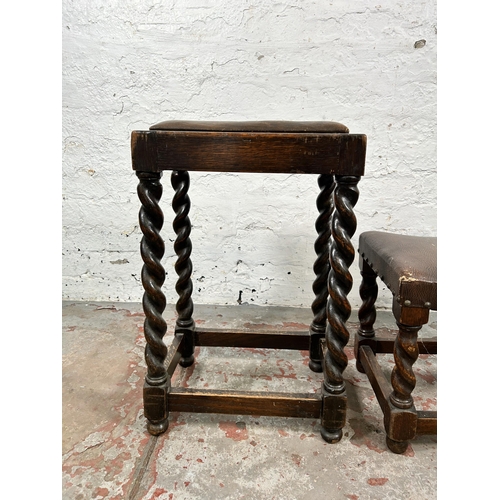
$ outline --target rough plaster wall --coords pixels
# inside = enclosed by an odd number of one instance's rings
[[[369,229],[428,235],[436,235],[436,1],[315,1],[213,0],[163,1],[145,0],[63,1],[63,299],[137,301],[141,299],[138,214],[137,181],[130,163],[130,133],[166,119],[235,120],[334,120],[346,124],[353,133],[365,133],[368,138],[366,175],[360,183],[360,199],[357,206],[358,233]],[[317,185],[315,176],[204,174],[191,175],[194,303],[245,303],[309,307],[312,297]],[[175,284],[170,178],[165,172],[163,196],[166,280],[164,290],[169,302],[175,301]],[[359,307],[357,257],[351,269],[355,281],[351,297],[353,308]],[[390,294],[381,289],[382,304],[390,307]]]

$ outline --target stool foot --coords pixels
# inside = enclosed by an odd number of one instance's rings
[[[153,422],[148,422],[147,427],[148,432],[153,436],[157,436],[163,433],[167,430],[169,426],[169,422],[168,419],[166,419],[160,422],[151,423]]]
[[[309,362],[309,368],[314,372],[315,372],[319,373],[323,371],[321,361],[310,359]]]
[[[194,362],[194,358],[195,360],[194,354],[186,358],[181,358],[179,362],[180,365],[185,368],[191,366]]]
[[[330,443],[335,443],[340,441],[343,435],[343,430],[341,429],[332,430],[328,430],[322,427],[320,431],[322,437],[325,442]]]
[[[393,453],[400,454],[404,453],[407,450],[409,443],[408,441],[395,441],[387,436],[386,437],[386,442],[387,446]]]

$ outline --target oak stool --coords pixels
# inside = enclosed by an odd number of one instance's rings
[[[138,193],[141,204],[139,221],[142,232],[141,253],[144,263],[141,276],[143,287],[144,333],[147,344],[145,350],[147,369],[143,391],[144,409],[148,431],[155,436],[167,430],[169,411],[321,418],[321,436],[330,443],[341,439],[346,416],[346,398],[343,372],[348,362],[344,349],[349,338],[346,322],[352,312],[347,296],[353,284],[349,270],[355,254],[351,240],[356,228],[356,219],[353,210],[359,196],[357,185],[364,172],[366,148],[366,135],[350,134],[348,128],[337,122],[294,122],[280,121],[234,122],[166,121],[153,126],[148,131],[133,131],[131,137],[132,166],[139,180]],[[233,330],[196,328],[193,318],[192,283],[190,203],[189,195],[190,171],[305,174],[318,174],[319,193],[317,199],[318,217],[316,221],[317,238],[315,244],[317,258],[313,266],[316,277],[313,285],[312,320],[309,331],[302,332]],[[194,363],[194,346],[257,347],[271,349],[309,350],[311,370],[324,372],[324,382],[318,394],[211,390],[171,387],[171,377],[177,366],[187,367]],[[173,341],[168,349],[163,340],[167,327],[162,315],[167,303],[161,288],[166,275],[161,260],[164,254],[164,243],[160,233],[164,218],[159,204],[162,194],[161,176],[164,170],[171,171],[171,182],[174,192],[173,199],[176,263],[178,299],[176,305],[177,316]]]
[[[359,325],[355,341],[356,366],[360,372],[366,373],[383,412],[387,446],[393,452],[402,453],[407,449],[409,442],[418,435],[437,433],[437,411],[419,411],[415,409],[412,393],[416,385],[416,379],[412,368],[420,353],[437,354],[437,338],[418,339],[418,331],[428,322],[430,310],[437,310],[437,237],[421,237],[374,231],[362,232],[359,238],[359,250],[362,281],[359,289],[362,303],[358,313]],[[385,283],[394,296],[392,310],[399,330],[395,339],[377,335],[373,327],[376,319],[375,304],[378,292],[377,277]],[[392,371],[390,385],[376,358],[376,353],[393,353],[395,365]]]

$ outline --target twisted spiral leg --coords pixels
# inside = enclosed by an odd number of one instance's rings
[[[335,183],[332,175],[321,174],[318,178],[318,184],[320,188],[320,192],[317,198],[316,204],[319,214],[315,225],[318,236],[314,246],[316,252],[317,258],[314,264],[313,269],[316,276],[312,286],[315,297],[311,307],[314,317],[310,327],[310,353],[309,366],[312,371],[317,372],[322,372],[320,344],[320,339],[324,337],[326,325],[326,305],[328,296],[327,281],[330,268],[329,260],[329,256],[331,233],[331,219],[333,212],[333,199],[332,195]]]
[[[176,322],[176,334],[183,333],[182,356],[180,364],[185,367],[190,366],[194,361],[194,322],[192,318],[193,310],[192,294],[193,288],[191,277],[192,273],[192,265],[190,257],[192,249],[190,237],[191,229],[191,223],[188,216],[190,209],[190,200],[188,194],[190,183],[189,173],[185,171],[173,171],[171,177],[171,183],[175,193],[172,203],[172,207],[176,215],[173,222],[173,227],[177,237],[174,244],[174,249],[178,258],[175,265],[175,269],[178,275],[176,290],[179,296],[176,306],[178,316]]]
[[[328,286],[329,296],[327,304],[327,311],[328,323],[325,337],[328,350],[325,359],[325,376],[324,385],[327,391],[333,394],[340,393],[344,390],[345,386],[342,374],[347,364],[347,357],[343,350],[349,339],[349,334],[345,324],[351,313],[351,308],[347,296],[352,287],[352,277],[348,270],[354,259],[354,249],[350,240],[356,229],[356,219],[353,209],[359,197],[359,192],[357,188],[359,177],[349,176],[337,176],[337,186],[335,190],[335,211],[332,221],[332,234],[333,240],[330,257],[331,268],[328,279]]]
[[[391,403],[398,408],[407,409],[413,407],[413,398],[411,394],[416,384],[416,379],[412,368],[419,354],[417,339],[421,326],[412,326],[404,325],[398,322],[399,332],[394,345],[394,356],[395,364],[391,376],[391,380],[393,391],[390,396]]]
[[[376,275],[370,267],[363,260],[363,270],[361,271],[362,279],[359,290],[360,297],[362,300],[362,304],[359,309],[358,314],[358,318],[360,323],[358,332],[365,336],[371,336],[374,332],[373,326],[376,319],[376,312],[375,305],[378,294],[378,287],[376,279]]]
[[[371,345],[367,340],[374,338],[375,332],[373,328],[376,318],[376,311],[375,304],[378,293],[377,276],[364,259],[362,259],[362,268],[361,272],[362,280],[359,289],[360,298],[362,299],[362,304],[358,311],[359,327],[357,333],[355,345],[356,365],[358,371],[365,373],[362,365],[358,358],[358,350],[361,345]]]
[[[346,324],[351,312],[351,308],[347,296],[352,287],[352,277],[349,272],[349,267],[354,259],[354,249],[350,240],[356,229],[356,219],[353,209],[359,197],[357,186],[360,178],[356,176],[345,176],[339,175],[335,177],[336,183],[334,194],[335,210],[332,219],[332,242],[330,256],[330,270],[328,278],[327,325],[325,336],[327,349],[324,360],[323,404],[324,408],[321,433],[323,438],[330,443],[340,440],[345,422],[346,403],[345,384],[343,378],[343,374],[348,362],[344,349],[349,339],[349,333]]]
[[[137,189],[138,195],[142,205],[139,214],[139,223],[143,236],[141,243],[141,255],[144,263],[141,275],[142,283],[144,288],[143,307],[146,318],[144,324],[144,333],[147,344],[145,350],[145,359],[147,366],[147,371],[144,389],[144,411],[148,422],[148,431],[153,434],[158,434],[166,430],[168,426],[168,414],[166,406],[166,399],[170,384],[170,379],[164,365],[168,350],[163,340],[167,327],[162,315],[166,305],[166,300],[161,288],[165,278],[165,272],[161,264],[161,259],[164,253],[164,243],[159,233],[163,224],[163,214],[159,205],[162,192],[159,173],[136,172],[140,181]]]

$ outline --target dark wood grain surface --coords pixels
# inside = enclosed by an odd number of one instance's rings
[[[363,175],[366,151],[366,136],[358,134],[332,133],[280,133],[232,132],[167,131],[133,131],[131,140],[133,169],[138,171],[189,170],[187,171],[273,173]]]

